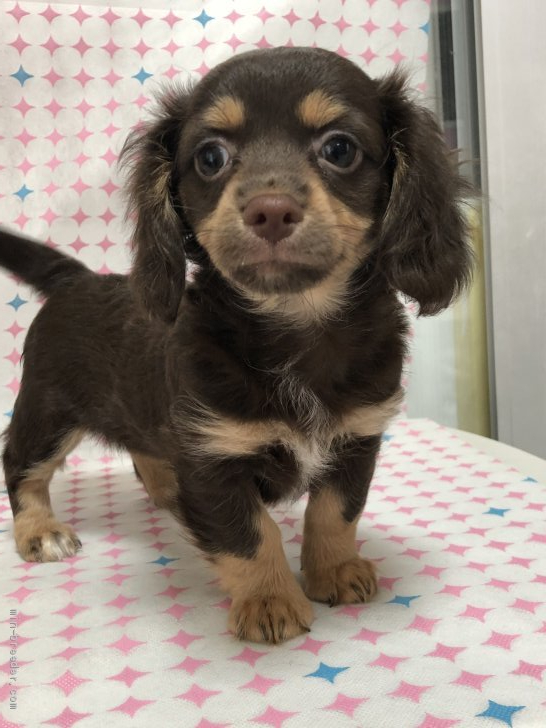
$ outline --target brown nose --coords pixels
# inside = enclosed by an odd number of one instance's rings
[[[297,224],[303,220],[303,210],[292,196],[284,194],[263,194],[252,198],[244,210],[243,215],[243,220],[246,225],[251,228],[255,234],[273,244],[291,235]]]

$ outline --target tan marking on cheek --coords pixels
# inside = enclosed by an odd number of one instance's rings
[[[366,601],[374,595],[377,589],[377,585],[374,564],[359,557],[356,548],[356,530],[358,518],[351,522],[345,521],[342,514],[342,504],[338,495],[331,489],[325,487],[310,498],[305,514],[304,531],[301,560],[302,567],[304,571],[305,593],[313,600],[335,604],[361,602]]]
[[[177,484],[174,472],[171,466],[168,462],[150,456],[135,452],[130,452],[131,457],[146,490],[148,494],[156,506],[160,508],[169,508],[176,502]]]
[[[203,115],[203,122],[205,126],[220,130],[233,131],[243,126],[245,119],[245,110],[243,102],[235,97],[231,96],[222,96],[214,101],[213,105],[206,110]]]
[[[256,528],[262,538],[254,557],[249,559],[228,555],[220,555],[214,558],[213,567],[219,576],[222,588],[230,594],[232,602],[228,623],[231,631],[240,639],[248,639],[253,641],[278,643],[307,631],[313,619],[312,607],[291,571],[284,553],[279,528],[263,507],[256,520]]]
[[[347,110],[346,106],[342,103],[334,99],[321,90],[315,90],[308,94],[298,105],[296,113],[304,125],[313,129],[319,129],[331,123],[345,114]]]
[[[229,272],[223,263],[221,234],[228,225],[236,225],[240,222],[236,202],[236,182],[233,178],[226,185],[221,195],[220,200],[210,216],[197,223],[195,229],[199,242],[205,248],[218,270],[229,277]]]
[[[339,257],[346,259],[352,264],[364,258],[368,251],[365,235],[372,223],[370,219],[358,214],[352,210],[339,199],[334,197],[324,186],[321,180],[316,173],[312,171],[309,181],[310,192],[309,203],[309,209],[315,210],[325,227],[331,231],[332,243]]]

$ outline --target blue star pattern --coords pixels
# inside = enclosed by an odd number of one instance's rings
[[[11,419],[11,418],[13,415],[13,409],[3,413],[5,416]]]
[[[145,71],[143,67],[141,67],[140,71],[136,74],[135,74],[131,77],[136,79],[142,84],[150,77],[154,74],[150,73],[149,73]]]
[[[19,190],[14,193],[15,195],[19,196],[21,200],[25,199],[27,195],[33,192],[34,191],[28,188],[27,187],[25,183]]]
[[[195,20],[199,22],[204,28],[208,22],[213,19],[213,18],[206,13],[204,9],[199,16],[192,18]]]
[[[16,294],[16,295],[11,301],[7,302],[7,305],[9,305],[13,307],[16,311],[23,305],[29,301],[20,298],[18,294]]]
[[[18,71],[12,74],[11,73],[11,77],[17,79],[22,87],[28,79],[33,78],[33,75],[28,73],[24,70],[22,66],[20,66]]]
[[[535,479],[531,477],[526,477],[523,482],[529,482],[536,483],[539,482]]]
[[[393,439],[393,435],[383,433],[382,437],[382,441],[387,442],[388,442]]]
[[[516,713],[525,708],[525,706],[508,706],[496,703],[496,702],[489,700],[489,707],[483,712],[475,716],[478,717],[490,717],[504,723],[509,726],[512,726],[512,716]]]
[[[322,662],[320,662],[319,666],[315,672],[307,674],[303,677],[315,677],[324,679],[333,684],[335,679],[339,673],[343,672],[349,669],[349,667],[338,667],[330,666]]]
[[[169,563],[178,560],[177,558],[168,558],[164,556],[160,556],[159,558],[149,563],[156,563],[161,565],[164,566]]]
[[[405,606],[409,608],[411,602],[416,599],[420,598],[421,595],[407,596],[402,596],[396,595],[393,599],[386,603],[400,604]]]
[[[490,507],[488,511],[484,512],[485,515],[495,515],[499,516],[504,517],[505,513],[512,509],[505,508],[507,509],[502,509]]]

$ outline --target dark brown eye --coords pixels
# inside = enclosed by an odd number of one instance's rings
[[[226,167],[230,160],[230,156],[228,151],[223,145],[216,143],[209,143],[199,149],[195,156],[195,166],[197,171],[202,177],[211,178],[217,175]]]
[[[331,137],[321,145],[319,152],[320,157],[333,166],[342,170],[348,170],[356,164],[359,151],[356,145],[350,138],[341,135],[337,135]]]

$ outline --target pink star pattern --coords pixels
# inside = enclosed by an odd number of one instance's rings
[[[430,689],[431,686],[419,686],[403,681],[402,681],[394,691],[389,694],[395,697],[405,698],[414,702],[420,702],[423,693]]]
[[[134,719],[135,714],[142,708],[147,705],[154,702],[150,700],[139,700],[131,696],[125,701],[121,704],[116,707],[111,709],[113,711],[117,711],[125,713]]]
[[[460,722],[457,720],[439,718],[430,714],[426,714],[425,719],[416,728],[452,728],[450,727],[455,726]]]
[[[380,653],[379,657],[374,661],[369,663],[370,665],[385,668],[394,672],[397,668],[400,663],[404,661],[409,658],[403,657],[398,657],[392,656],[382,653]]]
[[[183,698],[194,703],[199,707],[202,707],[203,703],[211,697],[211,696],[219,694],[219,691],[211,691],[204,689],[197,684],[193,684],[187,692],[182,694],[177,697]]]
[[[264,713],[254,718],[253,722],[259,723],[265,725],[273,726],[273,728],[280,728],[286,720],[297,714],[296,712],[290,712],[278,710],[270,706],[264,711]]]
[[[325,710],[330,710],[344,713],[352,718],[355,711],[366,699],[364,698],[353,698],[340,693],[339,693],[333,703],[325,707]]]
[[[459,676],[453,683],[456,684],[471,687],[479,691],[482,691],[483,682],[489,679],[492,675],[486,675],[474,674],[463,670]]]
[[[44,722],[46,723],[59,726],[59,728],[72,728],[72,726],[82,719],[91,714],[89,713],[78,713],[66,707],[60,714]]]
[[[256,674],[254,678],[246,684],[241,686],[241,689],[248,689],[256,691],[263,695],[267,694],[270,689],[276,685],[282,684],[282,680],[267,678],[260,675]]]
[[[134,681],[140,677],[149,673],[138,671],[126,666],[119,674],[111,676],[110,679],[115,680],[121,681],[129,687],[133,685]]]

